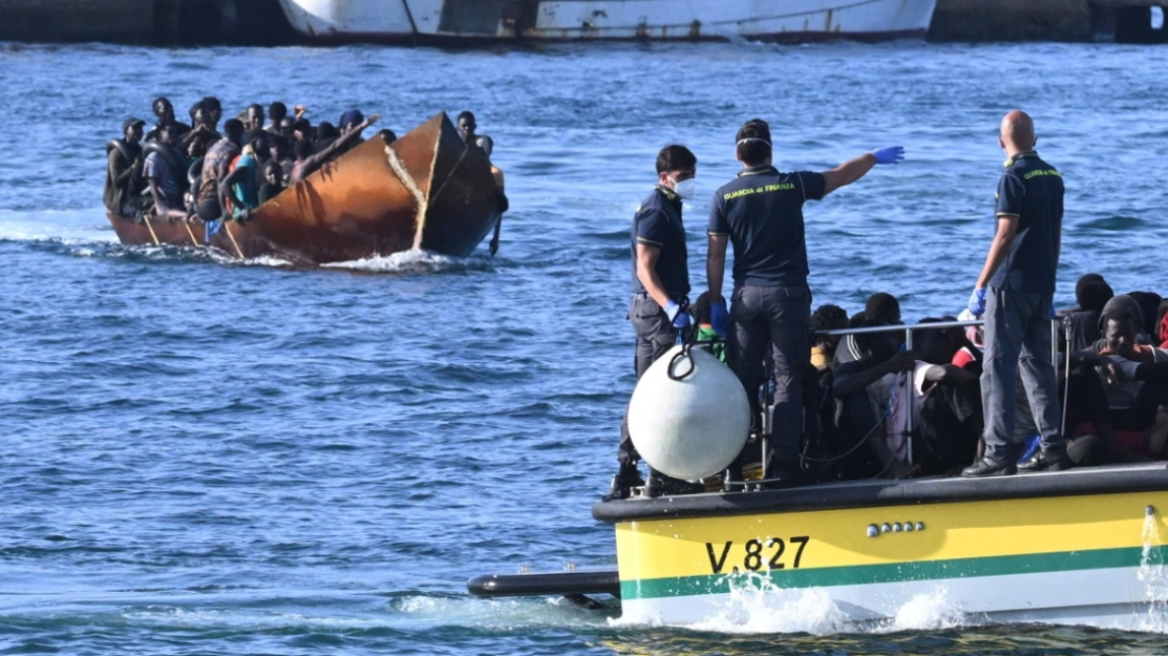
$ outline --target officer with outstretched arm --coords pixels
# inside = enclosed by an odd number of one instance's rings
[[[811,293],[807,284],[808,264],[804,230],[803,205],[807,200],[820,200],[835,190],[861,179],[875,164],[894,164],[903,159],[903,147],[882,148],[821,173],[807,171],[781,172],[772,165],[772,141],[768,123],[755,118],[742,126],[736,136],[736,155],[743,167],[736,179],[716,190],[709,220],[707,270],[712,319],[716,329],[727,329],[727,312],[722,290],[727,244],[732,244],[734,257],[732,298],[728,316],[727,343],[728,363],[744,387],[752,407],[752,433],[761,434],[759,391],[764,379],[764,351],[770,343],[775,386],[772,434],[766,436],[767,462],[763,463],[770,487],[787,487],[800,484],[799,445],[803,424],[802,384],[810,356],[810,317]],[[727,470],[725,478],[728,492],[742,481],[742,454]]]

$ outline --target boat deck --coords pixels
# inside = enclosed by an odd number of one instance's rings
[[[721,517],[772,512],[793,512],[919,504],[1121,493],[1168,490],[1168,462],[1155,462],[1078,468],[1063,472],[1018,474],[1012,476],[970,479],[958,477],[929,477],[899,480],[872,479],[819,484],[789,489],[752,492],[709,493],[651,498],[640,498],[598,503],[592,510],[594,519],[613,524],[630,521],[679,518]]]

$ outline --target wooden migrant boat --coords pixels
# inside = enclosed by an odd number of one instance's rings
[[[467,257],[499,221],[495,182],[486,156],[478,147],[467,148],[457,130],[443,111],[388,145],[380,132],[254,210],[251,221],[241,224],[230,222],[211,238],[211,245],[235,255],[233,237],[245,257],[274,256],[304,265],[349,261],[418,248],[456,257]],[[192,247],[193,243],[186,226],[152,218],[150,227],[110,212],[109,219],[122,243],[136,245],[152,244],[151,226],[161,243]],[[196,220],[189,225],[196,241],[204,244],[204,225]]]

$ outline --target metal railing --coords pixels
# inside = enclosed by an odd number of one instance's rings
[[[869,334],[904,331],[906,350],[913,350],[913,332],[924,330],[936,330],[977,326],[984,326],[984,320],[972,320],[968,321],[943,321],[913,324],[903,324],[818,331],[813,334],[820,336],[836,336],[845,337],[850,335]],[[1051,364],[1057,367],[1059,363],[1058,332],[1064,321],[1064,317],[1058,316],[1051,319]],[[907,463],[912,464],[912,445],[913,415],[911,408],[906,417]],[[773,404],[768,402],[764,405],[763,422],[763,431],[768,434],[772,434],[773,428],[772,424]],[[770,480],[765,469],[767,461],[766,454],[766,440],[763,444],[763,482]]]

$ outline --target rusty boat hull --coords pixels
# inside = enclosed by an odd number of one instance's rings
[[[251,221],[241,224],[229,222],[222,231],[211,236],[210,245],[236,256],[235,243],[246,257],[273,256],[299,264],[320,264],[358,260],[416,249],[460,257],[468,257],[499,220],[495,183],[488,160],[480,149],[467,147],[445,113],[440,113],[388,145],[380,132],[254,210]],[[152,244],[151,226],[160,242],[180,246],[194,246],[185,226],[152,219],[150,227],[110,213],[110,221],[123,244]],[[204,225],[197,220],[189,225],[197,243],[204,244]]]

